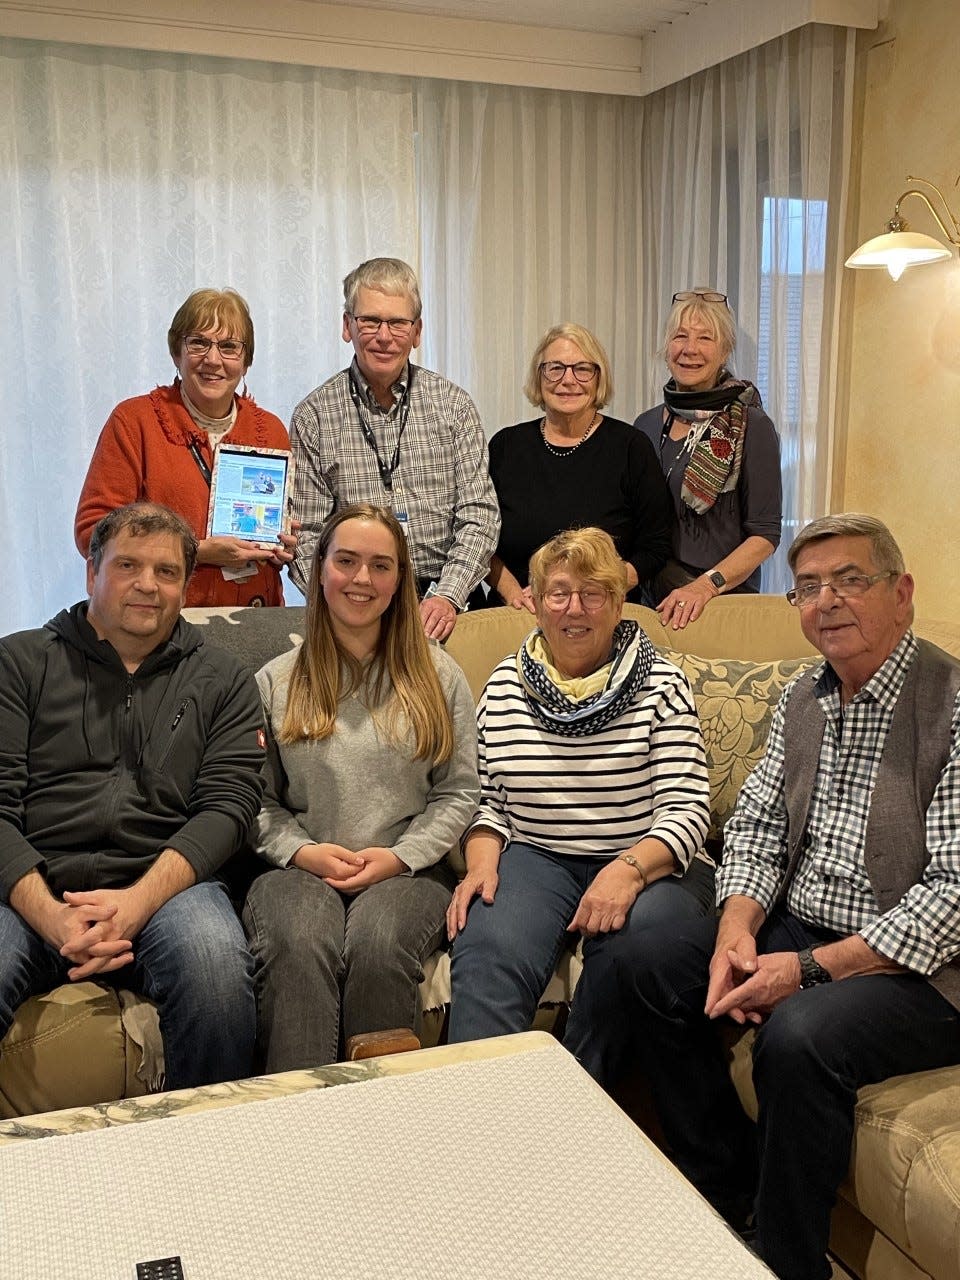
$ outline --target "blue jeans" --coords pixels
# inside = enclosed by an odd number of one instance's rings
[[[450,1043],[528,1030],[540,999],[564,948],[576,940],[566,930],[586,889],[610,859],[559,854],[530,844],[511,842],[500,859],[498,888],[492,905],[475,898],[464,929],[454,943],[451,966],[452,996],[448,1036]],[[570,1010],[563,1043],[594,1078],[607,1087],[622,1072],[628,1040],[613,978],[617,962],[629,963],[641,936],[649,929],[703,916],[713,908],[713,867],[696,860],[682,881],[671,878],[657,880],[637,897],[621,930],[583,940],[583,969]]]
[[[239,920],[221,884],[203,881],[176,894],[155,913],[134,941],[134,963],[96,979],[144,994],[157,1005],[164,1048],[166,1090],[243,1078],[252,1074],[255,1027],[253,964]],[[18,1006],[31,996],[43,993],[65,982],[72,962],[65,960],[6,904],[0,904],[0,1040],[6,1034]]]
[[[913,974],[881,974],[852,977],[795,993],[779,1004],[758,1030],[753,1049],[753,1078],[759,1106],[758,1125],[749,1122],[739,1103],[716,1024],[704,1016],[709,962],[714,950],[716,921],[707,918],[675,930],[651,930],[644,938],[645,954],[618,975],[623,1018],[634,1030],[634,1055],[650,1081],[659,1117],[675,1163],[720,1212],[731,1218],[755,1202],[758,1253],[781,1280],[826,1280],[832,1271],[826,1258],[831,1212],[838,1188],[849,1167],[858,1087],[894,1076],[960,1062],[960,1015],[927,981]],[[758,952],[795,951],[836,938],[835,934],[808,926],[785,911],[774,911],[757,936]]]

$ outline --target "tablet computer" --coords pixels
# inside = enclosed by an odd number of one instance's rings
[[[270,449],[222,442],[215,448],[206,537],[233,536],[265,546],[274,546],[280,542],[280,533],[288,531],[288,502],[292,479],[292,456],[289,450]]]

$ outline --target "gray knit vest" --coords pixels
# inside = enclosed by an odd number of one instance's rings
[[[919,881],[929,859],[925,834],[925,815],[949,755],[954,702],[960,685],[960,662],[927,641],[918,640],[919,652],[905,678],[882,751],[881,760],[871,800],[863,850],[864,864],[881,914],[895,906],[910,887]],[[788,816],[788,863],[778,898],[782,903],[801,856],[826,722],[814,690],[813,670],[800,677],[787,702],[784,729],[785,802]],[[960,1009],[960,960],[953,960],[927,978],[954,1007]]]

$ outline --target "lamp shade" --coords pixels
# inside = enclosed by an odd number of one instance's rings
[[[952,258],[952,250],[939,241],[927,235],[906,231],[893,231],[874,237],[855,250],[846,261],[845,266],[856,269],[885,268],[896,281],[908,267]]]

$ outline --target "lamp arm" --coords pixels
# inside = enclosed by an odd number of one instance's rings
[[[927,207],[942,232],[953,246],[960,247],[960,225],[950,209],[941,191],[934,184],[923,178],[908,175],[908,181],[921,182],[930,187],[939,197],[947,216],[952,224],[953,230],[951,231],[924,191],[912,188],[902,193],[897,199],[891,224],[895,222],[900,225],[895,227],[891,226],[892,230],[901,230],[904,222],[900,217],[900,205],[909,196],[919,197]]]

